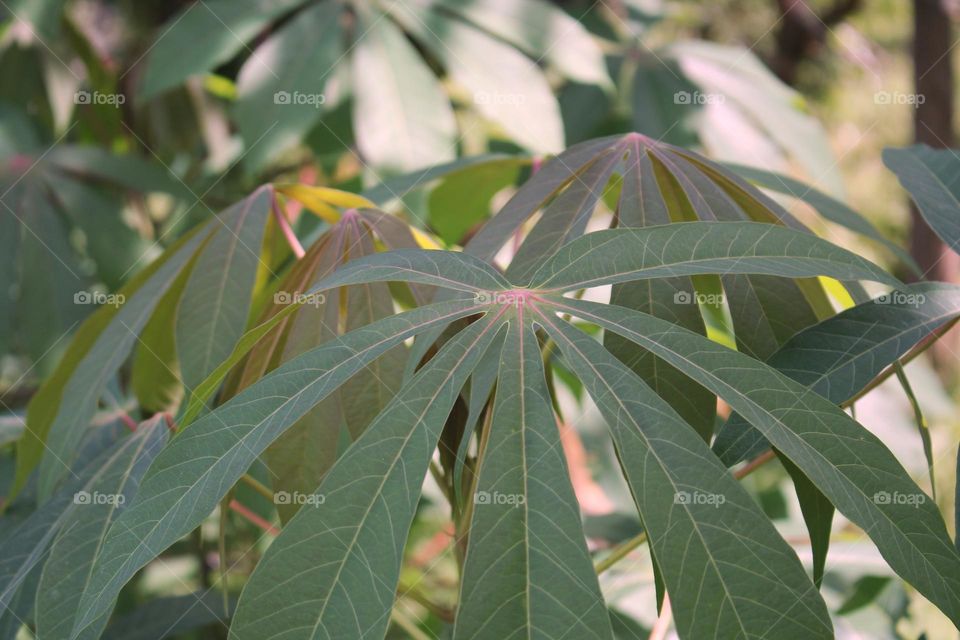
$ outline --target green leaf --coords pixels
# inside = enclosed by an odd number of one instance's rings
[[[180,300],[175,327],[178,359],[183,383],[188,388],[194,388],[230,354],[235,344],[244,332],[256,276],[261,264],[260,255],[264,232],[273,194],[272,187],[261,187],[250,196],[228,208],[212,224],[212,236],[197,258]]]
[[[541,321],[571,367],[582,380],[608,423],[620,460],[673,605],[674,617],[680,638],[774,636],[778,638],[834,637],[827,609],[796,556],[750,496],[711,453],[703,439],[660,398],[643,381],[592,338],[550,315],[541,314]]]
[[[391,172],[404,172],[451,160],[456,156],[456,125],[451,105],[438,81],[399,28],[388,19],[363,10],[357,13],[357,33],[363,35],[355,41],[352,52],[354,103],[354,125],[359,149],[364,159],[376,168]]]
[[[140,480],[150,464],[166,443],[168,430],[165,420],[160,416],[141,424],[135,434],[126,438],[121,447],[102,465],[80,493],[74,495],[74,505],[66,511],[59,521],[60,532],[53,544],[40,581],[36,607],[37,634],[42,637],[68,637],[77,613],[81,595],[88,580],[102,540],[108,528],[136,493]],[[77,502],[76,496],[90,498],[87,502]],[[93,633],[87,637],[96,638],[100,633]],[[100,621],[101,625],[106,625],[105,615]]]
[[[481,228],[465,247],[466,253],[491,261],[503,246],[521,227],[534,214],[561,189],[577,179],[580,174],[596,161],[600,152],[611,145],[612,137],[598,140],[593,140],[575,145],[543,165],[501,209],[496,215]]]
[[[434,230],[446,241],[452,244],[461,243],[465,235],[490,216],[493,197],[504,188],[515,183],[521,167],[526,161],[517,160],[482,164],[454,173],[431,191],[429,198],[429,217],[430,227]]]
[[[508,0],[418,0],[417,4],[424,6],[434,6],[451,12],[523,50],[537,60],[544,60],[569,79],[585,84],[595,84],[607,87],[612,86],[600,46],[581,23],[558,8],[543,0],[529,0],[519,3]]]
[[[609,351],[638,375],[707,440],[712,433],[716,414],[716,400],[714,396],[669,365],[632,343],[612,333],[604,335],[604,345]],[[696,298],[698,292],[691,278],[682,277],[664,278],[615,285],[612,289],[610,301],[614,304],[646,312],[704,335],[706,330]],[[641,227],[662,225],[670,222],[669,207],[658,184],[650,156],[641,152],[640,142],[633,139],[633,156],[624,172],[622,191],[618,211],[618,224],[623,227]]]
[[[514,282],[527,281],[544,259],[555,254],[558,248],[582,235],[616,168],[620,162],[623,151],[619,146],[614,146],[600,153],[590,165],[561,193],[544,208],[542,216],[532,229],[511,260],[506,276]]]
[[[909,193],[926,221],[944,243],[956,253],[960,253],[960,177],[960,162],[955,151],[950,149],[935,150],[922,144],[901,149],[885,148],[882,155],[885,165],[896,174],[901,184]]]
[[[401,23],[407,32],[413,34],[445,67],[452,80],[467,90],[474,106],[483,116],[503,128],[509,138],[528,150],[538,153],[556,153],[564,148],[564,134],[559,105],[543,73],[535,63],[511,46],[457,19],[449,19],[439,12],[419,9],[407,2],[386,2],[387,8]]]
[[[471,169],[497,165],[501,163],[522,165],[529,164],[530,159],[522,156],[513,156],[505,154],[486,154],[459,158],[455,160],[430,166],[420,170],[394,177],[387,177],[377,184],[363,191],[361,195],[383,208],[395,201],[402,200],[420,189],[430,188],[438,182]]]
[[[242,135],[248,146],[245,162],[251,169],[258,169],[281,152],[301,141],[322,115],[327,99],[325,92],[343,54],[343,48],[340,3],[329,1],[310,6],[301,11],[254,50],[241,70],[237,80],[236,120]]]
[[[708,101],[699,120],[698,132],[702,143],[714,157],[765,166],[784,165],[791,161],[824,184],[827,191],[835,195],[842,192],[842,182],[833,173],[824,170],[835,162],[826,132],[821,124],[805,108],[803,96],[780,81],[760,59],[747,48],[727,46],[701,40],[688,40],[672,44],[658,55],[668,60],[676,60],[686,78],[700,87],[699,97],[688,96],[689,102],[705,96]]]
[[[471,301],[455,301],[421,308],[378,321],[291,360],[178,434],[152,465],[133,503],[108,531],[104,547],[82,600],[82,616],[74,631],[80,631],[107,610],[123,585],[158,553],[197,526],[271,442],[293,423],[371,361],[416,333],[476,312],[481,308]]]
[[[316,488],[337,457],[339,440],[344,437],[350,442],[361,434],[397,391],[402,378],[406,349],[399,345],[373,361],[310,411],[271,445],[266,454],[274,490],[307,495]],[[292,318],[283,338],[278,363],[287,361],[336,337],[342,330],[347,332],[393,314],[393,303],[387,284],[378,282],[337,289],[328,292],[323,304],[313,307],[306,305],[300,308]],[[332,228],[330,238],[319,246],[315,257],[308,252],[300,264],[312,259],[303,288],[309,288],[310,281],[318,281],[349,259],[375,253],[374,241],[370,230],[349,216]],[[285,523],[300,508],[298,503],[278,505],[277,509]]]
[[[767,364],[836,404],[842,404],[855,397],[888,366],[937,329],[960,316],[960,290],[954,285],[939,283],[923,283],[909,286],[848,309],[797,334],[767,360]],[[734,414],[719,431],[713,447],[715,453],[729,466],[763,452],[770,444],[740,416]]]
[[[317,505],[302,508],[265,553],[244,590],[230,633],[238,639],[283,635],[306,638],[383,637],[395,597],[405,540],[416,508],[423,480],[444,424],[463,385],[501,326],[498,313],[493,313],[474,323],[446,344],[430,362],[398,392],[397,396],[333,467],[315,493]]]
[[[898,257],[905,264],[919,274],[918,268],[909,253],[887,238],[866,218],[844,203],[809,185],[785,175],[733,163],[725,163],[725,166],[755,184],[790,196],[803,201],[815,209],[827,220],[875,241],[881,244]]]
[[[691,222],[636,229],[613,229],[594,232],[570,242],[545,261],[530,280],[530,287],[565,291],[641,279],[680,275],[744,273],[790,277],[828,276],[843,280],[864,279],[898,286],[897,280],[869,261],[807,233],[774,225],[749,222]]]
[[[40,462],[39,490],[41,497],[49,497],[56,482],[68,471],[63,461],[69,459],[93,414],[107,382],[120,367],[137,339],[137,335],[154,310],[158,301],[175,280],[179,272],[206,238],[205,227],[185,236],[120,291],[125,301],[122,306],[104,306],[82,325],[55,373],[36,394],[29,406],[27,420],[28,428],[18,448],[17,465],[17,486],[22,486],[31,470]]]
[[[935,504],[925,495],[881,441],[828,400],[766,364],[663,321],[632,310],[565,298],[554,306],[637,342],[724,399],[734,410],[740,413],[811,480],[836,508],[870,536],[889,566],[955,622],[960,622],[960,557],[947,535],[944,521]]]
[[[304,4],[304,0],[206,0],[189,5],[160,29],[149,54],[140,97],[147,99],[180,84],[191,75],[206,72],[227,61],[245,48],[246,44],[274,19],[297,6]]]
[[[611,638],[610,625],[593,566],[587,552],[578,503],[573,492],[548,389],[537,338],[522,309],[509,319],[507,336],[500,356],[500,371],[491,428],[480,465],[463,573],[454,638],[507,638],[512,636],[558,638],[566,634],[578,638]]]
[[[65,535],[78,534],[65,544],[73,544],[90,535],[84,524],[92,514],[83,510],[94,505],[84,503],[86,497],[100,493],[106,495],[136,487],[126,485],[132,474],[142,472],[165,441],[165,427],[144,426],[143,431],[134,436],[125,438],[90,460],[85,455],[79,458],[84,464],[77,472],[72,474],[50,499],[21,524],[4,542],[4,556],[0,563],[0,610],[7,606],[28,574],[43,560],[49,546],[59,532],[64,531]],[[67,558],[68,570],[76,562],[83,566],[82,551],[74,558]],[[96,451],[102,444],[95,439],[86,447],[86,451]],[[106,517],[107,512],[96,506],[100,514]]]

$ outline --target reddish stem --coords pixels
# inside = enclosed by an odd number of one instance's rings
[[[302,258],[305,254],[305,250],[297,238],[286,216],[281,209],[276,194],[274,194],[272,199],[271,208],[274,217],[290,248],[298,259]]]
[[[230,509],[261,529],[265,532],[275,536],[281,532],[269,522],[250,510],[233,498],[229,504]]]

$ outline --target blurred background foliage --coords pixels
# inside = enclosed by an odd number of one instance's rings
[[[913,229],[907,198],[881,161],[881,149],[920,141],[949,148],[955,123],[951,69],[960,53],[950,34],[958,6],[925,0],[604,0],[320,0],[219,0],[152,2],[128,0],[5,0],[0,5],[0,393],[4,408],[0,447],[16,439],[18,417],[40,381],[54,369],[71,332],[96,305],[76,302],[79,294],[114,291],[187,231],[266,182],[302,182],[359,192],[451,246],[461,244],[543,157],[583,140],[633,130],[705,153],[714,159],[792,176],[861,212],[924,267],[932,250]],[[838,534],[825,583],[828,602],[846,624],[837,634],[850,637],[950,637],[950,624],[893,578],[870,544]],[[635,534],[638,524],[594,415],[566,452],[591,472],[580,488],[597,500],[584,509],[596,543],[612,545]],[[604,590],[618,595],[617,630],[628,639],[651,625],[652,569],[639,558],[607,575]],[[942,459],[958,428],[953,380],[920,359],[909,366]],[[900,389],[887,385],[858,407],[858,418],[889,443],[913,431],[911,407]],[[780,469],[763,469],[746,481],[766,510],[802,541],[804,530]],[[907,275],[896,253],[807,215],[806,204],[787,198],[782,201],[824,236]],[[428,503],[411,539],[415,557],[429,565],[445,515]],[[203,538],[196,549],[174,550],[201,562],[182,569],[199,588],[207,581]],[[926,462],[919,444],[896,451],[908,469],[922,474]],[[913,47],[914,31],[935,24],[947,33],[946,47],[932,30],[925,52]],[[237,556],[256,539],[256,529],[241,519],[235,523]],[[170,594],[162,575],[147,575],[141,592]],[[953,474],[943,472],[938,496],[952,496]],[[302,237],[318,225],[306,215],[295,226]],[[955,277],[948,261],[934,277]],[[932,64],[915,73],[919,55]],[[255,507],[260,496],[237,496]],[[296,220],[300,205],[291,204],[287,213]],[[450,577],[433,575],[438,590]],[[915,82],[935,83],[926,94]]]

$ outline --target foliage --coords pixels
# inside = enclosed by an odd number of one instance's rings
[[[542,165],[460,251],[438,250],[435,240],[350,193],[297,185],[264,186],[173,246],[126,286],[123,305],[102,308],[84,323],[60,367],[32,402],[17,458],[21,503],[35,487],[42,506],[11,532],[1,594],[4,604],[38,593],[33,619],[57,637],[96,637],[128,582],[246,485],[263,487],[284,525],[257,565],[231,617],[233,638],[384,636],[405,566],[405,548],[428,468],[449,503],[461,573],[454,637],[506,637],[517,631],[542,636],[612,637],[611,615],[604,603],[557,430],[558,370],[584,387],[605,419],[657,571],[660,599],[668,592],[680,637],[759,635],[832,637],[833,622],[815,584],[823,575],[834,507],[869,534],[890,567],[956,622],[960,619],[960,557],[935,506],[881,441],[841,410],[932,333],[958,318],[960,295],[952,284],[905,285],[871,262],[815,236],[781,206],[731,171],[692,152],[633,133],[580,143]],[[728,467],[771,450],[793,477],[816,554],[813,578]],[[149,421],[103,445],[128,471],[114,480],[113,465],[89,461],[84,427],[98,412],[97,402],[132,351],[132,399]],[[285,219],[285,198],[298,199],[328,221],[303,250]],[[89,511],[61,506],[83,486],[92,493],[124,495],[127,477],[131,500]],[[835,315],[828,295],[838,281],[859,304]],[[854,213],[826,207],[828,214],[869,236],[876,232]],[[585,291],[612,285],[610,303],[580,299]],[[503,271],[494,259],[511,239],[520,243]],[[893,291],[871,300],[859,282],[883,283]],[[725,422],[715,413],[719,397],[736,412]],[[161,451],[168,419],[178,432]],[[588,324],[604,330],[602,342],[582,329]],[[51,585],[76,585],[65,600]],[[39,587],[28,576],[43,563]],[[65,557],[86,559],[79,565],[61,566]],[[269,489],[250,476],[265,471]]]

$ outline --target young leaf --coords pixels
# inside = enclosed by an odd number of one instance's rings
[[[180,300],[176,325],[177,350],[183,382],[188,389],[194,388],[226,358],[244,331],[257,272],[261,264],[260,253],[267,218],[269,214],[273,189],[266,185],[223,212],[212,225],[212,237],[200,252]]]

